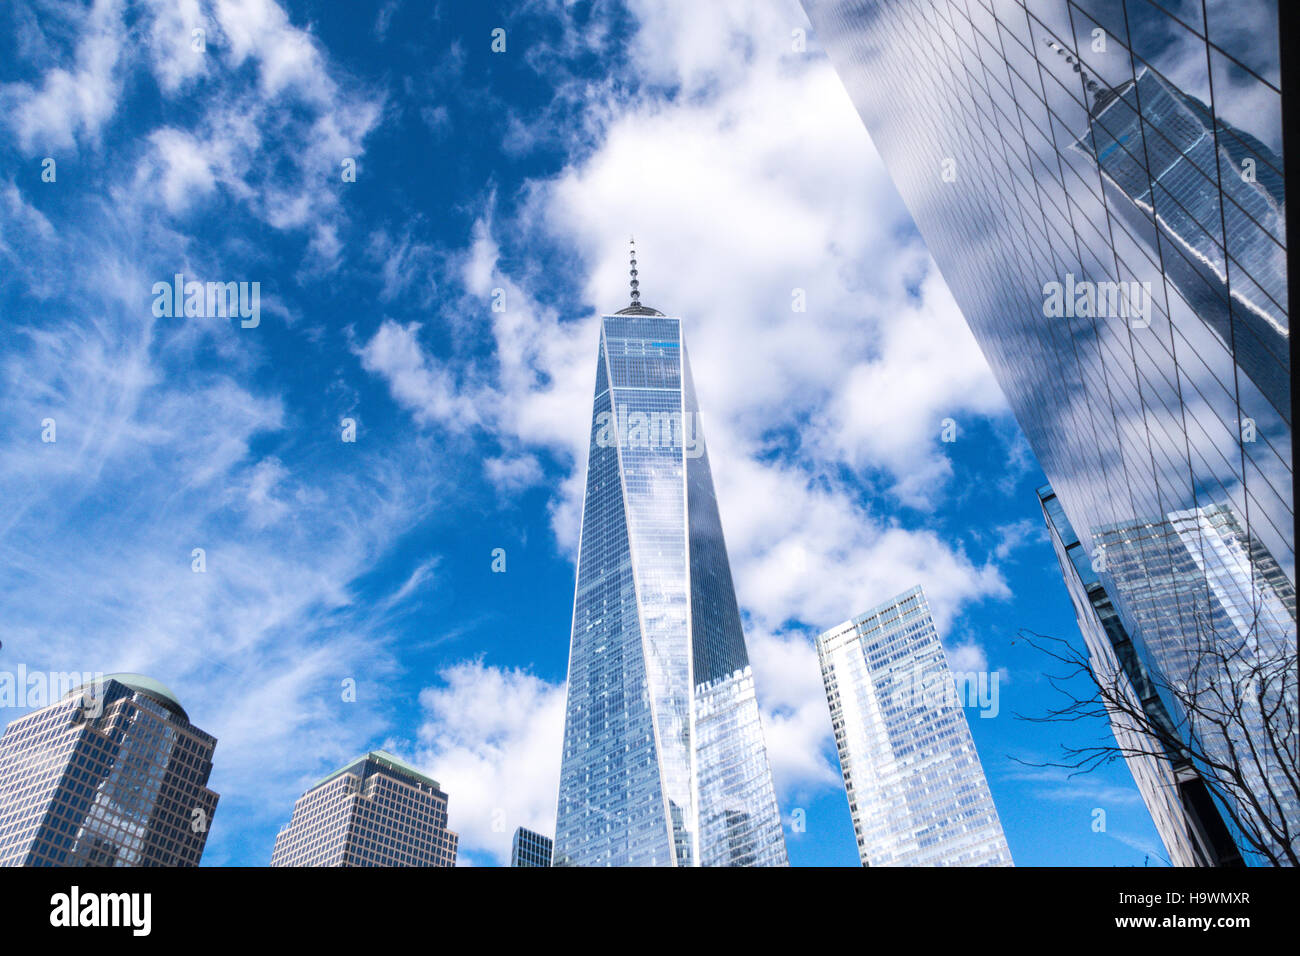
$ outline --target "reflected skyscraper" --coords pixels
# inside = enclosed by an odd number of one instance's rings
[[[1176,737],[1174,721],[1148,667],[1144,665],[1100,578],[1049,486],[1043,486],[1038,493],[1049,535],[1065,579],[1094,672],[1100,685],[1110,687],[1144,716],[1139,720],[1118,706],[1107,704],[1112,730],[1174,866],[1239,865],[1243,859],[1206,781],[1190,756],[1164,741]],[[1154,729],[1165,729],[1165,739],[1158,733]]]
[[[1165,277],[1234,356],[1242,369],[1283,417],[1290,415],[1290,372],[1286,292],[1284,197],[1281,158],[1258,139],[1223,122],[1215,123],[1211,109],[1144,66],[1133,80],[1114,90],[1089,81],[1093,99],[1087,133],[1071,145],[1091,158],[1101,170],[1109,204],[1137,236],[1146,235],[1153,224],[1161,235],[1157,245]],[[1225,176],[1215,178],[1221,164]]]
[[[11,722],[0,741],[0,865],[102,867],[198,866],[219,798],[207,785],[217,740],[194,725],[174,694],[161,683],[139,674],[112,674],[70,691],[62,699]]]
[[[1048,478],[1089,567],[1095,562],[1107,599],[1155,686],[1175,687],[1183,663],[1199,649],[1231,654],[1236,645],[1295,644],[1294,600],[1295,560],[1277,4],[1271,0],[1172,5],[1104,0],[1007,0],[998,3],[919,0],[803,0],[805,8]],[[1102,285],[1143,290],[1141,310],[1100,308]],[[1284,795],[1263,805],[1295,843],[1300,821]],[[1064,314],[1049,307],[1049,288],[1088,289]]]
[[[1013,861],[928,604],[919,586],[818,636],[817,648],[859,853],[864,866],[1010,866]]]
[[[634,257],[631,306],[602,319],[575,592],[554,865],[786,865],[787,857],[746,650],[680,321],[640,304]]]

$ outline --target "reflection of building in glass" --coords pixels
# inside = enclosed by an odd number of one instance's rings
[[[1187,680],[1203,657],[1203,647],[1228,647],[1274,658],[1294,643],[1296,602],[1294,588],[1267,551],[1245,535],[1230,506],[1214,505],[1171,513],[1161,520],[1106,527],[1094,532],[1094,552],[1103,552],[1102,575],[1123,598],[1124,615],[1145,635],[1145,649],[1161,672],[1171,679]]]
[[[922,591],[918,586],[871,610],[820,635],[817,647],[860,856],[866,866],[1001,866],[1013,863],[938,634]]]
[[[633,305],[602,320],[573,616],[565,728],[554,853],[555,865],[786,865],[786,852],[707,455],[696,427],[692,451],[680,428],[637,429],[646,422],[698,421],[698,407],[679,321],[637,304],[634,279]],[[603,429],[615,407],[629,434]]]
[[[1280,806],[1267,806],[1267,817],[1300,821],[1293,776],[1299,739],[1295,722],[1283,715],[1296,713],[1295,661],[1295,589],[1266,550],[1246,536],[1229,506],[1213,505],[1168,514],[1163,519],[1108,526],[1092,533],[1101,579],[1108,593],[1120,596],[1119,618],[1125,631],[1144,635],[1136,655],[1182,739],[1196,739],[1200,750],[1223,766],[1239,766],[1252,796],[1274,795]],[[1260,667],[1267,676],[1289,668],[1289,678],[1260,677]],[[1220,798],[1240,802],[1244,795],[1228,793]],[[1234,807],[1241,816],[1251,818],[1250,807]]]
[[[511,867],[551,867],[552,861],[553,841],[548,837],[519,826],[515,832],[512,844]]]
[[[1176,866],[1241,864],[1242,859],[1202,776],[1184,754],[1164,746],[1146,724],[1132,719],[1116,708],[1108,706],[1113,731],[1172,862]],[[1049,533],[1066,581],[1097,680],[1105,687],[1114,687],[1145,714],[1147,722],[1174,736],[1172,719],[1146,668],[1139,660],[1128,632],[1116,613],[1100,577],[1080,543],[1049,486],[1044,486],[1038,491]]]
[[[437,782],[384,751],[370,751],[310,787],[296,803],[290,822],[278,833],[270,866],[322,866],[452,867],[456,862],[458,835],[447,829],[447,795]]]
[[[207,787],[216,739],[194,726],[174,695],[161,684],[137,674],[115,674],[75,690],[57,702],[11,722],[0,742],[0,865],[47,866],[198,866],[219,796]]]
[[[803,0],[804,6],[1014,412],[1091,564],[1108,536],[1152,522],[1161,534],[1141,540],[1133,576],[1102,575],[1108,600],[1152,677],[1203,647],[1209,636],[1261,646],[1295,633],[1294,607],[1278,597],[1295,583],[1293,472],[1288,376],[1289,333],[1276,53],[1267,43],[1242,46],[1234,29],[1216,17],[1192,30],[1155,4],[1122,5],[1012,0],[994,5],[937,0]],[[1150,283],[1150,322],[1088,309],[1050,318],[1044,309],[1047,284],[1068,284],[1067,277],[1091,283]],[[1113,569],[1130,567],[1124,554],[1106,554]],[[1250,0],[1251,9],[1266,12],[1277,5]]]
[[[1195,312],[1233,352],[1239,365],[1281,414],[1289,416],[1290,390],[1285,249],[1278,240],[1284,233],[1284,195],[1281,158],[1255,138],[1222,122],[1215,124],[1208,108],[1147,68],[1117,90],[1101,89],[1091,110],[1088,133],[1072,145],[1095,159],[1112,191],[1109,205],[1141,236],[1158,227],[1164,273]],[[1218,179],[1219,162],[1227,173]],[[1229,274],[1228,255],[1235,265]]]

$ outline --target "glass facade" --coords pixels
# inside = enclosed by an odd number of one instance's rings
[[[1127,701],[1130,711],[1106,702],[1114,735],[1165,846],[1169,860],[1174,866],[1237,865],[1243,861],[1228,827],[1195,764],[1177,748],[1167,746],[1153,728],[1164,728],[1172,738],[1173,721],[1146,667],[1142,663],[1100,579],[1049,485],[1038,490],[1044,517],[1072,601],[1097,682]],[[1142,720],[1130,715],[1141,711]]]
[[[207,787],[216,739],[191,724],[185,711],[163,686],[139,675],[120,674],[77,688],[57,702],[11,722],[0,742],[0,866],[198,866],[219,797]]]
[[[270,866],[323,866],[448,867],[455,866],[459,836],[447,829],[447,796],[438,783],[386,752],[373,750],[310,787],[296,803],[290,822],[278,833]]]
[[[556,865],[786,865],[787,858],[749,664],[679,319],[637,305],[602,320],[575,596],[554,859]]]
[[[1208,0],[1201,4],[1136,0],[803,0],[805,8],[1030,442],[1127,635],[1158,686],[1175,686],[1199,651],[1230,652],[1238,644],[1291,647],[1290,672],[1278,680],[1278,700],[1295,700],[1294,520],[1277,4],[1271,0]],[[1291,784],[1270,810],[1293,849],[1299,828]],[[1296,779],[1294,724],[1263,761]],[[1239,735],[1223,746],[1271,745]],[[1165,700],[1172,720],[1187,722],[1173,700]]]
[[[512,843],[511,867],[548,867],[552,866],[553,841],[548,837],[519,826],[515,832]]]
[[[1011,856],[923,590],[918,586],[873,609],[818,636],[817,648],[860,857],[864,866],[1011,866]]]

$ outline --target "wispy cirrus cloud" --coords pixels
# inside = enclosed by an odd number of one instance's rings
[[[266,375],[272,344],[267,335],[216,319],[157,319],[151,312],[152,283],[181,271],[189,278],[264,278],[267,312],[283,318],[301,293],[288,282],[274,282],[305,259],[313,269],[332,268],[347,221],[333,188],[343,157],[359,157],[382,109],[382,97],[340,74],[316,39],[271,2],[96,3],[45,5],[51,21],[14,13],[33,78],[0,89],[11,145],[26,156],[55,155],[61,174],[51,183],[30,175],[0,185],[5,220],[0,255],[15,265],[4,284],[10,328],[0,355],[0,421],[15,440],[0,447],[0,496],[16,505],[0,520],[0,599],[6,608],[3,656],[35,668],[143,671],[173,686],[197,722],[220,739],[214,784],[225,794],[207,856],[216,863],[238,852],[246,830],[269,826],[285,814],[302,782],[384,732],[402,664],[392,645],[391,614],[428,582],[436,556],[414,566],[405,585],[375,604],[358,599],[367,576],[448,489],[429,449],[411,443],[364,449],[343,443],[333,423],[321,428],[283,379]],[[187,103],[166,122],[142,126],[126,97],[152,81],[162,101]],[[97,177],[102,187],[88,192],[65,172],[74,153],[81,178]],[[267,234],[283,237],[285,253],[265,249]],[[193,27],[206,29],[206,49],[191,46]],[[73,205],[36,201],[43,200],[72,189]],[[356,704],[344,699],[344,681],[357,684]]]

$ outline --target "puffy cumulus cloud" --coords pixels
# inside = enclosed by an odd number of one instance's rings
[[[499,457],[486,459],[484,463],[485,472],[500,494],[507,495],[538,484],[543,478],[542,467],[535,456],[525,454],[513,457]]]
[[[97,145],[100,132],[116,111],[123,80],[122,52],[126,37],[123,0],[95,0],[89,7],[76,3],[57,4],[45,14],[77,38],[69,63],[49,67],[38,83],[19,82],[0,87],[0,106],[22,149],[28,153],[73,149],[79,144]],[[44,37],[44,30],[33,23],[26,27]],[[47,29],[56,34],[64,32],[50,24]]]
[[[419,323],[402,324],[386,319],[359,352],[363,368],[386,379],[393,399],[412,411],[417,421],[428,423],[436,422],[452,431],[459,432],[479,422],[479,413],[472,398],[462,392],[453,374],[444,363],[423,349],[418,340]]]
[[[215,178],[210,157],[211,151],[198,142],[196,138],[183,131],[168,128],[155,131],[148,137],[155,149],[161,175],[161,194],[168,211],[175,213],[188,208],[193,201],[211,192],[215,185]]]
[[[775,634],[763,627],[750,627],[747,634],[747,644],[754,670],[757,694],[762,706],[764,734],[775,783],[783,801],[800,799],[814,790],[840,785],[840,777],[829,711],[814,641],[815,635],[798,630]]]
[[[739,0],[719,0],[703,5],[686,0],[632,0],[628,5],[638,23],[636,42],[630,45],[629,54],[638,71],[649,82],[679,89],[689,97],[719,86],[747,82],[753,65],[795,52],[793,30],[807,28],[807,19],[796,2],[756,5]]]
[[[523,670],[492,667],[480,661],[462,661],[439,672],[439,683],[420,692],[420,701],[425,717],[418,734],[417,762],[444,785],[449,794],[449,827],[459,834],[461,851],[472,861],[481,854],[504,864],[509,860],[513,831],[520,825],[548,835],[554,830],[564,718],[564,686],[543,680]]]
[[[930,270],[919,286],[918,295],[899,303],[897,312],[877,327],[879,339],[874,353],[853,364],[842,380],[842,386],[829,404],[827,427],[814,433],[814,440],[828,445],[823,454],[838,453],[858,469],[883,468],[895,477],[891,492],[904,504],[927,511],[934,507],[935,489],[941,489],[952,473],[948,458],[940,452],[940,433],[948,419],[959,431],[975,416],[1000,416],[1008,410],[965,321],[938,273]]]
[[[195,49],[196,41],[195,31],[203,31],[199,36],[205,45],[213,24],[203,13],[199,0],[141,0],[150,15],[147,27],[148,46],[153,72],[161,89],[169,95],[176,93],[205,71],[210,60],[206,53]]]
[[[759,625],[776,628],[790,619],[805,622],[820,631],[919,583],[924,586],[941,631],[949,625],[960,605],[987,597],[1010,597],[1009,589],[996,566],[977,563],[931,530],[902,528],[859,504],[852,490],[822,477],[812,478],[796,464],[763,461],[728,442],[716,442],[710,429],[709,440],[720,510],[735,578],[738,599]]]

